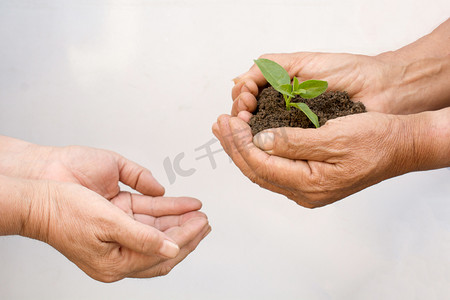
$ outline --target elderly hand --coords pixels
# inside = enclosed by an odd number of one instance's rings
[[[447,20],[430,34],[398,50],[374,56],[348,54],[316,53],[268,54],[260,57],[275,61],[287,70],[291,77],[297,77],[302,81],[310,79],[327,80],[330,90],[347,91],[352,100],[363,102],[370,113],[359,114],[329,121],[319,129],[281,128],[266,130],[253,137],[247,124],[257,104],[256,95],[268,84],[258,67],[254,64],[249,71],[236,78],[232,93],[233,104],[231,116],[221,115],[213,126],[213,131],[226,151],[245,175],[264,188],[283,194],[306,207],[317,207],[331,203],[385,179],[415,170],[425,170],[450,166],[450,86],[447,81],[450,76],[450,56],[447,39],[450,20]]]
[[[22,220],[14,231],[11,225],[1,226],[1,230],[10,226],[9,231],[2,234],[19,234],[43,241],[53,246],[92,278],[105,282],[112,282],[127,277],[153,277],[167,274],[172,268],[187,256],[210,231],[207,218],[203,213],[197,211],[201,206],[200,201],[188,197],[173,198],[153,197],[122,192],[112,199],[111,202],[92,191],[77,184],[38,180],[27,180],[0,176],[2,183],[1,196],[5,196],[0,206],[6,210],[16,210],[20,205],[20,213],[5,215],[1,223],[10,219],[16,221],[20,215]],[[9,187],[13,188],[9,195],[5,195],[5,190]],[[16,195],[19,190],[20,197],[10,197]]]
[[[10,137],[0,136],[0,174],[29,179],[46,179],[80,184],[108,199],[115,197],[120,191],[118,183],[122,182],[145,195],[160,196],[164,194],[164,189],[152,175],[150,171],[116,153],[111,151],[79,146],[55,147],[42,146],[18,140]]]
[[[450,75],[450,57],[433,57],[419,59],[415,56],[411,62],[398,59],[395,53],[385,53],[375,57],[363,55],[326,53],[310,53],[300,52],[289,54],[267,54],[260,57],[275,61],[285,68],[292,77],[297,77],[302,81],[313,79],[328,81],[329,90],[340,91],[347,91],[352,100],[364,103],[368,111],[373,111],[394,114],[408,114],[440,109],[450,105],[449,99],[450,87],[447,79]],[[232,90],[233,107],[230,115],[235,116],[242,111],[254,112],[256,105],[256,95],[268,84],[257,66],[253,65],[250,70],[235,79],[235,85]]]
[[[60,148],[40,146],[0,135],[0,211],[0,235],[19,234],[44,241],[58,250],[92,278],[106,282],[116,281],[126,277],[152,277],[166,274],[177,264],[186,257],[211,230],[206,215],[198,211],[201,207],[201,202],[196,199],[184,197],[177,198],[161,197],[164,193],[164,188],[156,181],[148,170],[113,152],[85,147],[73,146]],[[118,185],[119,180],[145,195],[121,192]]]
[[[219,116],[217,123],[213,125],[213,131],[225,150],[234,162],[249,179],[262,187],[284,195],[305,207],[312,208],[327,205],[385,179],[412,171],[450,166],[450,108],[435,112],[430,112],[408,116],[399,116],[376,113],[357,114],[328,121],[325,125],[317,129],[283,128],[265,130],[253,137],[249,125],[244,121],[249,119],[250,113],[241,111],[239,118],[226,115]]]

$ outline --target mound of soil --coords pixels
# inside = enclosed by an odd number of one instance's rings
[[[289,110],[286,109],[285,101],[281,93],[269,86],[261,91],[257,98],[257,107],[252,117],[249,122],[253,135],[263,130],[271,128],[288,127],[315,128],[314,124],[309,120],[303,112],[298,109],[293,107]],[[291,102],[301,102],[306,103],[309,107],[318,117],[320,126],[324,125],[328,120],[348,115],[366,112],[365,106],[360,102],[352,102],[346,92],[336,92],[330,91],[312,99],[304,99],[298,96],[292,99]]]

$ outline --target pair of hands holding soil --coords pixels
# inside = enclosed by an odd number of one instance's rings
[[[74,146],[61,148],[39,146],[11,138],[0,136],[0,235],[21,235],[46,242],[58,250],[92,278],[106,282],[116,281],[126,277],[153,277],[167,274],[171,269],[188,255],[211,230],[206,215],[199,211],[202,205],[198,199],[183,197],[164,197],[164,188],[158,183],[147,169],[113,152],[85,147]],[[136,194],[120,191],[119,181],[129,186],[142,194]]]
[[[328,81],[330,90],[347,91],[351,98],[364,104],[368,112],[330,120],[323,126],[317,129],[283,128],[265,130],[253,136],[248,123],[257,106],[257,96],[268,83],[256,64],[247,72],[236,78],[232,93],[233,102],[231,115],[221,115],[213,126],[213,132],[234,162],[249,179],[262,187],[284,195],[305,207],[311,208],[324,206],[386,179],[412,171],[425,170],[450,166],[450,64],[448,33],[450,29],[450,21],[448,20],[432,33],[401,49],[372,57],[362,55],[319,53],[271,54],[260,57],[274,61],[286,69],[291,78],[297,77],[301,80],[316,79]]]

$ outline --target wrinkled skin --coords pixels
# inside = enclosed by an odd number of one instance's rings
[[[305,207],[312,208],[323,206],[334,202],[385,179],[412,171],[443,167],[450,164],[449,138],[450,92],[447,79],[450,74],[450,57],[439,57],[436,50],[431,57],[426,57],[418,61],[408,62],[405,53],[412,53],[412,48],[405,47],[398,53],[385,53],[375,57],[349,54],[314,53],[268,54],[260,57],[276,61],[287,70],[291,77],[296,76],[301,80],[316,79],[328,81],[330,90],[347,91],[353,100],[363,102],[370,113],[348,116],[329,121],[319,129],[283,128],[262,131],[253,138],[247,123],[256,107],[256,96],[267,83],[257,66],[253,65],[249,71],[237,77],[232,92],[233,103],[230,115],[221,115],[211,129],[234,162],[249,179],[262,187],[284,195]],[[439,110],[434,113],[427,110]],[[420,41],[419,46],[425,45]]]
[[[409,144],[398,143],[396,131],[402,130],[403,121],[397,117],[378,113],[370,113],[335,119],[318,129],[284,128],[265,130],[253,138],[248,124],[240,118],[225,115],[220,117],[213,130],[226,151],[241,170],[249,179],[262,187],[284,195],[305,207],[312,208],[329,204],[387,178],[403,173],[410,167],[404,163],[408,161],[406,148]]]
[[[2,170],[3,175],[16,176],[31,179],[46,179],[80,184],[86,187],[108,199],[110,199],[118,194],[120,190],[118,183],[122,182],[145,195],[160,196],[164,194],[164,188],[155,180],[150,171],[118,154],[111,151],[80,146],[56,147],[49,147],[32,144],[5,137],[13,145],[10,151],[4,151],[0,159],[4,159]]]
[[[187,197],[164,197],[164,188],[159,184],[148,170],[116,153],[110,151],[77,146],[63,147],[46,147],[32,144],[6,137],[0,137],[2,142],[0,149],[0,178],[3,187],[10,187],[14,194],[20,194],[9,206],[14,208],[21,204],[17,210],[23,219],[17,227],[0,230],[0,234],[18,234],[43,241],[54,247],[94,279],[105,282],[112,282],[127,277],[151,277],[165,275],[197,247],[199,243],[211,230],[206,215],[198,211],[202,205],[199,200]],[[142,193],[143,195],[119,191],[119,181]],[[13,221],[17,221],[17,216],[12,216]],[[6,222],[13,225],[17,222]]]

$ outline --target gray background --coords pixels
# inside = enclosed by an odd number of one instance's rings
[[[330,0],[134,1],[18,1],[0,0],[0,130],[2,134],[45,145],[64,145],[77,144],[114,150],[148,167],[166,187],[168,195],[187,195],[201,198],[214,230],[197,250],[167,276],[148,280],[125,280],[110,285],[94,281],[51,247],[39,242],[19,237],[0,237],[0,299],[395,299],[442,299],[450,297],[450,171],[446,169],[410,174],[389,180],[367,189],[333,205],[315,210],[304,209],[281,196],[259,188],[244,177],[222,151],[214,156],[217,167],[213,169],[208,159],[197,159],[205,150],[194,151],[212,139],[210,127],[220,113],[228,113],[231,107],[231,79],[251,66],[253,59],[266,52],[327,51],[372,54],[395,49],[428,33],[450,15],[450,3],[446,0],[377,0]],[[167,158],[172,159],[180,153],[186,154],[181,166],[195,169],[193,176],[176,178],[171,186],[162,162]],[[219,143],[213,143],[213,150],[221,149]]]

